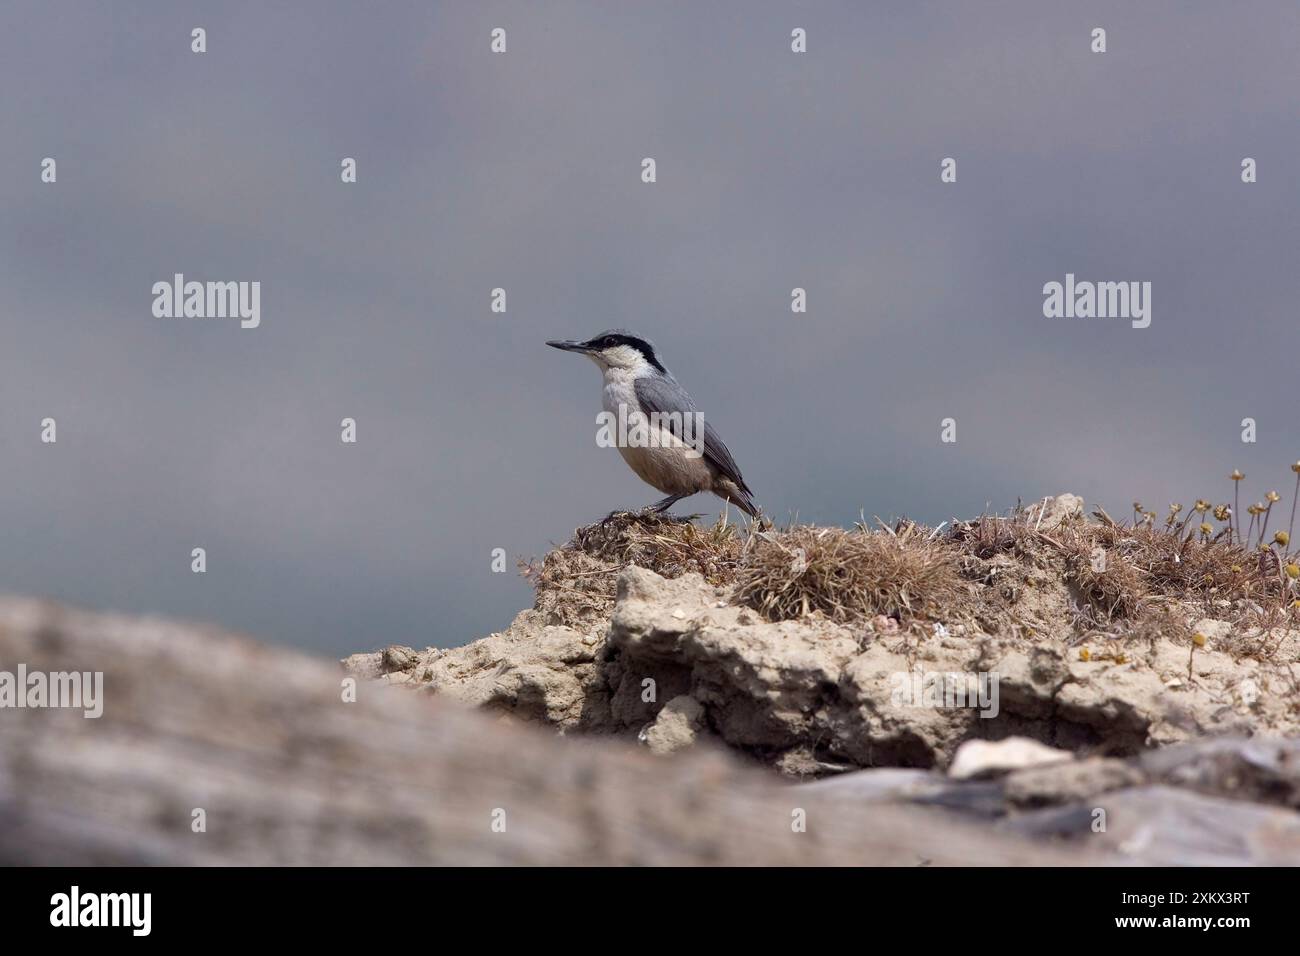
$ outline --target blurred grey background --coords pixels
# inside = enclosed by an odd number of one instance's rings
[[[1300,438],[1296,407],[1300,8],[1294,3],[880,3],[120,3],[5,0],[0,52],[0,588],[93,606],[204,619],[330,655],[399,643],[455,645],[504,626],[531,594],[512,566],[612,510],[658,498],[594,439],[600,380],[592,365],[542,344],[622,325],[648,335],[727,440],[769,515],[831,524],[903,514],[932,523],[1068,489],[1125,516],[1134,497],[1162,511],[1170,500],[1229,499],[1228,471],[1244,469],[1243,505],[1276,486],[1288,503]],[[177,271],[192,279],[262,281],[262,324],[153,318],[151,285]],[[1152,281],[1153,324],[1141,331],[1118,319],[1044,319],[1042,285],[1070,272],[1082,279]],[[357,418],[359,444],[340,443],[339,421]],[[359,183],[340,183],[342,157],[358,159]],[[39,442],[39,421],[58,419],[57,445]],[[958,443],[940,444],[939,421],[957,418]],[[508,314],[489,312],[490,289],[507,289]],[[1241,418],[1258,420],[1258,444],[1240,443]],[[958,159],[958,183],[939,183],[944,156]],[[1258,160],[1259,183],[1239,181],[1243,156]],[[192,547],[207,548],[208,573],[190,573]],[[508,53],[489,52],[491,28],[507,29]],[[808,289],[808,314],[789,311],[794,286]],[[40,182],[42,157],[58,160],[58,184]],[[792,28],[807,29],[809,53],[790,53]],[[1089,52],[1094,26],[1108,30],[1108,53]],[[190,52],[192,27],[208,30],[208,53]],[[509,574],[489,570],[496,547],[512,555]],[[714,498],[695,498],[677,511],[718,511]],[[645,156],[657,159],[658,183],[639,181]]]

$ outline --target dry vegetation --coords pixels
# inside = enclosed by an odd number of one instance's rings
[[[733,602],[755,608],[770,620],[785,620],[819,612],[836,621],[850,622],[882,615],[900,620],[916,618],[935,620],[947,618],[969,598],[969,587],[962,581],[950,549],[929,539],[925,530],[911,524],[895,532],[803,526],[792,527],[780,532],[757,532],[734,576]]]
[[[574,625],[607,615],[613,606],[617,574],[631,563],[671,578],[689,572],[699,573],[710,583],[721,587],[734,581],[751,534],[722,521],[704,528],[686,520],[651,512],[615,513],[602,522],[578,529],[567,544],[548,553],[544,560],[522,563],[521,570],[538,591],[537,609],[552,613],[560,624]]]
[[[729,592],[732,603],[749,606],[773,621],[813,615],[852,625],[888,619],[902,629],[957,625],[1004,636],[1034,639],[1049,631],[1073,644],[1087,642],[1101,654],[1122,658],[1124,647],[1158,635],[1195,641],[1190,622],[1205,617],[1231,622],[1235,637],[1233,652],[1271,660],[1286,630],[1300,628],[1296,557],[1288,552],[1289,531],[1266,538],[1268,513],[1278,497],[1270,492],[1268,504],[1253,508],[1248,532],[1232,526],[1233,507],[1200,501],[1180,520],[1181,506],[1174,505],[1162,526],[1136,503],[1133,522],[1118,522],[1100,510],[1046,526],[1033,506],[931,529],[907,521],[871,528],[730,526],[721,519],[710,527],[651,513],[620,513],[576,532],[571,542],[523,568],[538,590],[538,609],[554,612],[558,623],[576,624],[609,614],[619,571],[632,563],[672,578],[691,571]],[[1221,527],[1208,523],[1212,512]]]

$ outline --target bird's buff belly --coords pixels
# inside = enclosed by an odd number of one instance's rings
[[[712,474],[704,458],[689,448],[679,444],[675,447],[649,447],[620,445],[618,449],[627,464],[643,481],[662,492],[671,495],[684,495],[710,490],[712,486]]]

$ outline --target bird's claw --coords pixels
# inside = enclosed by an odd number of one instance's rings
[[[636,511],[624,510],[616,510],[609,513],[600,523],[602,527],[615,520],[624,520],[641,522],[654,521],[668,522],[678,524],[686,524],[702,516],[698,514],[686,515],[677,515],[671,514],[652,505]]]

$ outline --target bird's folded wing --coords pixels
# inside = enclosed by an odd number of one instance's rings
[[[643,376],[635,379],[634,386],[637,399],[642,409],[647,415],[657,413],[671,416],[662,422],[678,439],[683,439],[683,424],[686,416],[694,414],[698,411],[694,402],[684,388],[671,377]],[[704,457],[722,474],[733,481],[740,489],[750,493],[730,452],[707,419],[704,423]]]

